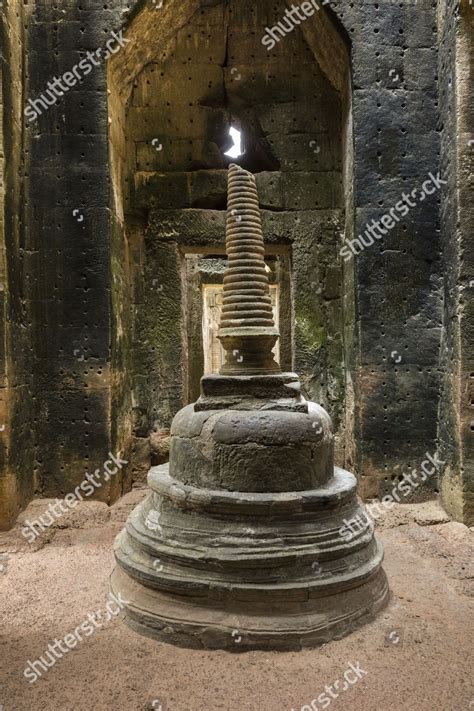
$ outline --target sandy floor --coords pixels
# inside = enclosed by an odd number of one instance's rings
[[[323,709],[379,710],[460,711],[474,709],[473,650],[474,569],[471,531],[461,524],[446,521],[437,503],[398,507],[387,514],[378,530],[386,549],[385,567],[392,588],[392,602],[377,621],[347,638],[311,651],[288,653],[251,652],[236,655],[225,652],[190,651],[160,644],[134,634],[115,616],[61,658],[33,684],[22,675],[27,663],[44,654],[49,643],[71,632],[96,610],[106,611],[108,579],[113,566],[112,542],[132,506],[143,496],[143,491],[134,491],[110,509],[99,503],[85,503],[60,519],[59,525],[30,546],[16,529],[0,536],[1,633],[0,638],[0,711],[132,710],[185,711],[257,709],[266,711]],[[359,668],[361,677],[342,692],[342,682],[317,703],[326,686],[340,680],[350,663]],[[34,501],[21,519],[36,517],[45,507],[45,501]]]

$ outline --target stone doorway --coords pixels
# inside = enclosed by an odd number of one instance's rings
[[[227,166],[234,158],[226,154],[234,142],[229,133],[231,126],[241,131],[242,155],[236,160],[256,175],[269,263],[278,265],[280,327],[282,331],[280,359],[284,369],[299,371],[305,393],[329,409],[336,427],[337,456],[341,462],[352,453],[352,413],[346,410],[347,379],[344,365],[347,359],[344,331],[352,328],[351,297],[345,299],[345,291],[353,287],[349,269],[344,271],[339,248],[346,231],[351,232],[351,139],[349,58],[343,36],[324,14],[312,30],[297,30],[285,39],[278,53],[269,53],[261,42],[266,26],[276,21],[279,15],[271,3],[232,2],[198,9],[185,6],[182,24],[166,42],[146,37],[145,7],[128,29],[129,44],[109,64],[110,149],[117,224],[117,250],[127,264],[129,283],[119,295],[130,306],[121,329],[127,342],[134,435],[141,452],[145,449],[142,442],[152,431],[165,433],[176,411],[197,397],[205,359],[202,328],[202,286],[218,282],[217,265],[223,250]],[[330,44],[339,59],[329,62],[320,41]]]

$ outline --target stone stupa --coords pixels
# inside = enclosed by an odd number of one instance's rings
[[[171,424],[170,464],[151,468],[148,478],[152,493],[133,511],[116,541],[116,565],[111,586],[126,599],[125,620],[134,630],[163,641],[190,647],[225,648],[237,651],[254,648],[291,649],[318,645],[343,636],[374,617],[388,600],[388,586],[382,566],[383,551],[357,497],[355,476],[334,465],[334,444],[330,417],[322,407],[303,398],[297,374],[282,373],[271,352],[279,336],[274,324],[266,270],[258,198],[254,176],[234,164],[229,167],[226,249],[229,263],[225,272],[222,319],[219,336],[227,357],[220,373],[203,376],[199,401],[180,410]],[[340,533],[346,520],[366,521],[349,540]]]

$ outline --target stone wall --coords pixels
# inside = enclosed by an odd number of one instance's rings
[[[441,78],[440,93],[440,124],[442,128],[442,170],[448,182],[442,193],[441,216],[442,224],[445,296],[442,353],[443,386],[439,412],[440,448],[444,466],[441,482],[442,501],[448,512],[456,519],[471,524],[474,520],[474,446],[473,442],[474,368],[474,334],[473,325],[474,251],[472,247],[473,222],[472,177],[471,166],[474,153],[474,141],[472,84],[470,80],[474,13],[468,2],[439,2],[438,18],[440,33],[439,74]]]
[[[398,220],[393,229],[344,266],[343,282],[344,310],[337,306],[338,317],[344,318],[344,351],[345,367],[344,398],[335,396],[340,408],[347,401],[345,437],[346,463],[355,467],[363,483],[362,492],[367,497],[387,492],[403,472],[419,466],[426,452],[435,452],[437,445],[437,417],[440,369],[438,360],[441,329],[442,281],[439,236],[439,193],[417,202],[404,220]],[[439,133],[436,118],[437,80],[436,19],[433,5],[422,4],[365,3],[335,8],[352,44],[353,84],[352,88],[353,144],[350,130],[339,126],[339,135],[344,140],[345,176],[346,237],[363,233],[367,222],[381,217],[401,199],[403,192],[420,188],[431,172],[436,176],[439,168]],[[332,63],[324,65],[327,42],[312,42],[309,22],[302,31],[313,53],[324,66],[326,77],[335,83]],[[150,133],[147,146],[140,150],[141,168],[148,168],[165,157],[154,150]],[[255,33],[255,14],[248,13],[245,31],[240,33],[238,47],[247,57],[245,37]],[[300,61],[302,48],[294,50],[298,29],[272,51],[285,53],[287,46]],[[308,284],[315,283],[302,268],[311,262],[305,253],[294,271],[295,279]],[[231,88],[242,73],[230,52],[226,68]],[[323,401],[339,423],[337,404],[325,400],[324,388],[312,394]],[[195,33],[184,28],[189,46],[206,54]],[[295,368],[304,374],[305,364],[300,356],[305,350],[297,343]],[[314,296],[308,288],[303,299],[308,301],[311,316],[317,314],[318,305],[311,301]],[[186,193],[187,179],[182,175],[176,192]],[[149,181],[150,194],[159,192],[160,183]],[[422,496],[437,488],[437,481],[433,479]],[[267,18],[269,26],[279,18],[278,11]],[[180,233],[180,227],[170,226],[172,237]],[[132,48],[128,47],[127,68],[131,66]],[[171,56],[161,43],[162,59]],[[177,337],[175,356],[182,354]],[[163,309],[165,297],[157,298]],[[352,108],[348,101],[346,116]],[[168,189],[168,198],[176,191]],[[154,124],[157,135],[161,127]],[[218,17],[220,6],[213,11]]]
[[[97,65],[59,100],[47,109],[37,101],[48,92],[48,81],[71,74],[88,53],[104,45],[117,21],[116,14],[92,3],[58,5],[42,0],[29,7],[28,36],[29,40],[27,96],[41,113],[33,121],[28,113],[25,140],[27,151],[25,190],[28,198],[25,217],[25,268],[30,277],[26,298],[31,307],[32,327],[29,334],[34,376],[33,393],[35,404],[34,432],[36,451],[37,493],[47,496],[62,496],[71,491],[84,479],[86,473],[101,472],[110,454],[124,453],[117,435],[119,414],[112,410],[114,393],[124,375],[116,366],[119,361],[115,348],[112,358],[113,325],[120,317],[111,272],[115,267],[114,280],[122,278],[116,260],[112,261],[111,248],[115,223],[110,208],[108,166],[107,103],[105,61],[96,58]],[[96,497],[109,503],[122,492],[122,481],[119,475],[99,487]]]
[[[29,284],[35,279],[35,275],[27,271],[25,250],[25,234],[23,222],[24,188],[23,120],[22,111],[24,91],[22,80],[24,69],[25,48],[23,4],[14,0],[4,1],[0,14],[0,83],[1,88],[0,101],[0,528],[9,526],[32,495],[35,485],[34,434],[31,424],[34,419],[34,402],[32,396],[32,357],[29,334],[32,323],[31,309],[26,297]]]
[[[123,161],[132,183],[125,187],[127,211],[150,210],[137,283],[145,276],[144,297],[137,311],[133,365],[139,433],[168,428],[175,412],[188,400],[190,362],[200,354],[186,352],[183,336],[186,281],[182,262],[186,249],[223,252],[226,167],[231,161],[223,152],[232,144],[227,131],[232,124],[242,129],[246,153],[239,162],[255,171],[269,248],[286,246],[292,254],[292,293],[281,303],[295,329],[283,351],[289,354],[282,366],[300,372],[306,395],[322,402],[331,411],[338,435],[343,425],[344,387],[342,329],[342,268],[338,251],[344,226],[342,172],[342,102],[339,94],[323,73],[301,32],[288,36],[279,52],[269,53],[260,40],[267,25],[278,21],[278,14],[269,2],[256,7],[251,2],[209,8],[195,16],[174,38],[162,61],[150,62],[135,79],[126,117],[125,144],[128,154]],[[341,462],[344,457],[343,439],[339,436]]]
[[[372,496],[388,492],[402,473],[419,467],[425,452],[436,450],[439,385],[438,357],[441,326],[442,282],[439,237],[439,192],[415,203],[405,217],[398,220],[380,239],[364,249],[355,260],[356,327],[359,341],[353,371],[355,403],[356,468],[361,478],[363,496]],[[436,26],[434,8],[428,3],[380,3],[343,6],[343,20],[352,41],[353,77],[355,235],[364,234],[367,224],[389,212],[402,197],[402,193],[421,187],[431,171],[436,175],[439,168],[439,134],[437,128],[437,79]],[[437,481],[432,480],[427,488],[436,489]]]
[[[326,405],[338,426],[340,460],[358,471],[364,497],[385,493],[402,473],[416,467],[441,442],[447,466],[442,489],[447,508],[459,519],[470,515],[468,470],[471,456],[470,345],[469,285],[473,271],[466,242],[469,233],[467,144],[466,43],[473,10],[464,2],[459,22],[454,6],[417,1],[332,3],[287,36],[263,59],[261,41],[262,27],[283,17],[283,5],[165,0],[161,8],[151,2],[78,3],[43,0],[25,4],[4,0],[1,16],[2,62],[2,125],[4,194],[3,207],[5,294],[2,317],[8,316],[1,379],[6,426],[2,431],[2,526],[34,493],[62,496],[103,463],[111,450],[146,467],[150,431],[164,427],[186,396],[186,345],[175,329],[181,318],[182,247],[205,245],[222,251],[225,188],[223,143],[229,118],[239,118],[251,142],[250,153],[263,201],[265,236],[269,247],[284,247],[292,258],[295,335],[293,359],[308,392]],[[128,41],[107,63],[104,58],[59,101],[22,129],[21,105],[42,95],[51,79],[66,73],[123,27]],[[342,243],[364,233],[368,221],[379,219],[440,168],[440,150],[449,185],[420,200],[380,238],[343,263],[338,253]],[[98,497],[110,502],[131,484],[131,468],[98,491]],[[456,60],[455,100],[446,95]],[[165,278],[174,283],[167,294],[159,292]],[[434,476],[422,495],[438,489]],[[439,361],[443,322],[446,335]],[[438,97],[438,71],[444,92]]]

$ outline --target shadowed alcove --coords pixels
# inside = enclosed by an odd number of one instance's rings
[[[344,273],[339,252],[344,233],[351,233],[352,162],[349,51],[339,24],[323,8],[269,51],[261,42],[266,29],[278,23],[278,9],[271,3],[167,3],[159,9],[149,3],[134,14],[126,33],[128,44],[108,62],[109,128],[114,222],[112,260],[115,335],[113,350],[124,382],[116,390],[124,427],[128,411],[132,412],[135,476],[143,475],[151,462],[166,456],[167,433],[172,417],[183,405],[196,399],[203,372],[220,367],[221,349],[216,337],[225,263],[224,244],[227,168],[232,159],[256,175],[262,214],[267,263],[276,320],[281,332],[278,355],[283,369],[299,372],[305,394],[327,407],[335,423],[338,460],[351,459],[352,421],[350,374],[344,364],[351,359],[353,312],[351,268]],[[243,154],[235,159],[225,154],[234,143],[229,134],[231,127],[241,130]]]

